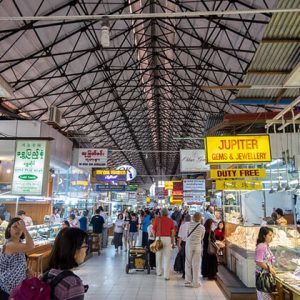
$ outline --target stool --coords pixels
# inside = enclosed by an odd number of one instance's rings
[[[43,253],[33,253],[35,254],[30,254],[28,257],[28,261],[27,266],[28,264],[28,269],[30,269],[34,274],[34,276],[38,277],[42,275],[43,273]]]

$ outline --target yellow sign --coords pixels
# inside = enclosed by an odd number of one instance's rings
[[[172,194],[170,197],[170,204],[173,205],[181,205],[183,201],[182,199],[176,199],[175,197],[175,200]]]
[[[96,171],[96,175],[124,175],[128,174],[126,172],[126,170],[107,170],[97,169]]]
[[[88,181],[72,181],[71,184],[74,185],[78,185],[87,186],[88,185]]]
[[[165,190],[172,190],[173,188],[173,181],[165,181]]]
[[[262,190],[262,181],[256,180],[216,180],[216,190]]]
[[[146,198],[146,202],[148,205],[151,201],[150,197],[148,195]]]
[[[210,175],[211,179],[219,179],[238,178],[254,178],[252,177],[259,178],[265,178],[266,176],[266,169],[211,169],[210,171]]]
[[[205,140],[206,157],[207,163],[212,164],[221,164],[238,163],[240,164],[254,162],[271,162],[271,156],[269,136],[267,135],[262,135],[260,136],[228,136],[206,137]]]

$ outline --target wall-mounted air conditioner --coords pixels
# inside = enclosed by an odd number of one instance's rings
[[[48,123],[50,124],[54,124],[60,126],[61,122],[62,113],[61,112],[56,106],[50,106],[48,110],[49,116]]]

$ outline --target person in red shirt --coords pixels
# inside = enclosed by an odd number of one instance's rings
[[[168,208],[162,208],[161,213],[161,217],[156,218],[154,222],[153,229],[154,234],[156,239],[161,239],[164,248],[157,252],[156,253],[156,272],[157,276],[161,276],[163,272],[165,280],[169,280],[170,278],[171,251],[175,246],[175,242],[174,238],[175,234],[175,228],[173,220],[168,217]],[[163,261],[163,266],[162,264]]]
[[[224,221],[220,221],[218,224],[217,228],[214,231],[215,237],[216,235],[216,240],[223,241],[224,241],[225,237],[225,225]]]

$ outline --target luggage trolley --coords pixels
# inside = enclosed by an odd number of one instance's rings
[[[128,262],[126,265],[126,273],[128,274],[130,269],[141,270],[147,270],[147,274],[150,274],[150,266],[148,256],[148,250],[141,247],[133,247],[135,248],[130,248],[128,252]]]

